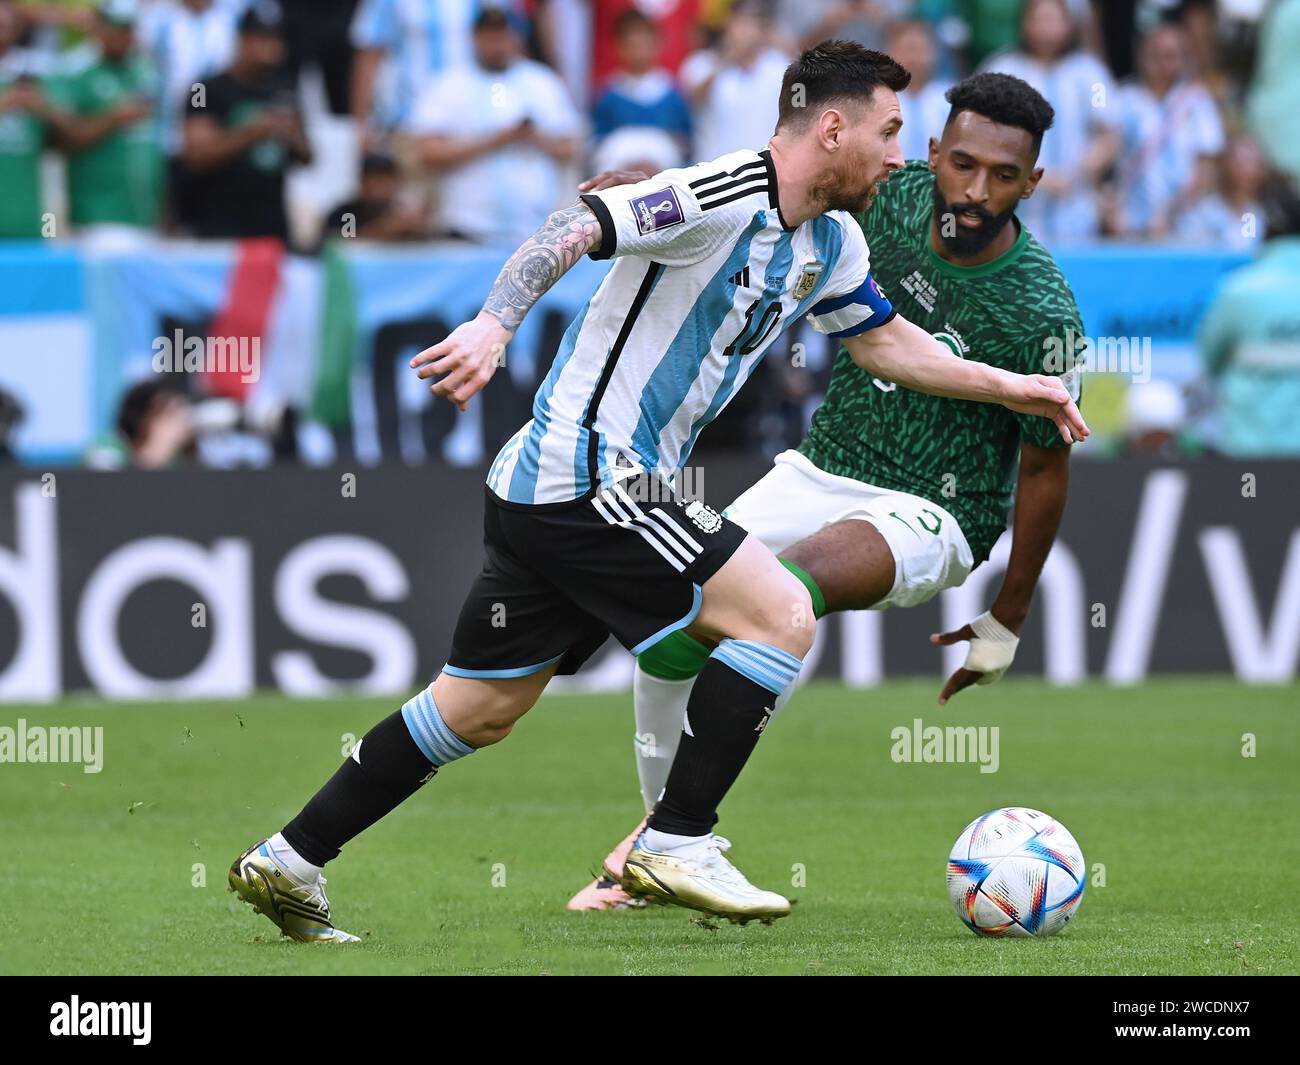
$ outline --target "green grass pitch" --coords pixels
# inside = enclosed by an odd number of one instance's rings
[[[794,915],[771,926],[705,928],[682,909],[570,915],[562,904],[641,814],[634,773],[630,697],[555,695],[543,700],[504,744],[450,767],[399,810],[351,845],[327,873],[337,921],[366,941],[351,947],[293,945],[226,891],[226,869],[242,847],[279,828],[341,761],[344,733],[361,734],[395,707],[392,700],[295,701],[272,696],[230,703],[117,705],[71,700],[47,707],[4,706],[0,724],[103,725],[105,769],[96,776],[69,765],[0,765],[5,861],[0,867],[0,971],[8,973],[541,973],[663,974],[768,973],[1251,974],[1300,972],[1296,868],[1300,868],[1300,687],[1251,688],[1223,679],[1172,679],[1126,689],[1056,689],[1014,678],[960,695],[943,711],[933,704],[938,682],[897,682],[869,691],[810,685],[772,725],[722,811],[721,831],[736,843],[731,855],[752,880],[797,898]],[[1042,941],[978,939],[954,918],[944,887],[945,858],[962,826],[982,812],[1005,804],[1043,808],[1075,832],[1092,873],[1080,912],[1063,934]],[[918,717],[927,723],[1000,726],[1000,768],[985,775],[974,764],[895,764],[889,731]],[[1242,757],[1244,733],[1255,735],[1255,757]]]

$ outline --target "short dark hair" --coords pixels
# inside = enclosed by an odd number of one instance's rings
[[[1260,199],[1265,217],[1265,239],[1300,235],[1300,188],[1294,178],[1278,170],[1270,170],[1260,191]]]
[[[397,164],[393,156],[384,151],[374,150],[363,154],[361,169],[362,174],[386,174],[393,175],[399,173]]]
[[[615,21],[614,28],[614,36],[616,40],[621,39],[631,32],[638,30],[645,30],[658,34],[659,29],[655,21],[645,14],[639,8],[633,7],[621,13]]]
[[[146,418],[160,397],[180,394],[179,390],[169,382],[154,377],[150,377],[134,385],[123,397],[118,411],[117,426],[122,435],[133,445],[139,442]]]
[[[472,32],[477,33],[490,30],[510,29],[514,28],[508,13],[502,7],[490,6],[485,6],[474,19],[471,25]]]
[[[910,83],[911,74],[889,56],[866,48],[854,41],[826,40],[801,54],[785,71],[779,105],[778,127],[802,124],[834,101],[852,99],[869,103],[876,87],[881,85],[899,93]]]
[[[257,0],[246,8],[240,17],[237,26],[238,33],[242,35],[281,35],[283,30],[283,14],[279,4],[271,0]]]
[[[972,75],[949,89],[944,97],[952,106],[944,127],[963,111],[970,111],[997,123],[1023,129],[1032,135],[1035,157],[1039,151],[1044,133],[1053,126],[1054,110],[1044,97],[1025,81],[1010,75],[987,72]]]

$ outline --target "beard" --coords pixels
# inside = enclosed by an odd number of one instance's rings
[[[949,203],[942,197],[936,181],[932,188],[934,217],[939,221],[939,233],[942,244],[949,253],[958,258],[968,258],[985,250],[1001,232],[1014,215],[1016,204],[996,216],[984,208],[973,204]],[[980,225],[972,229],[964,229],[957,226],[955,221],[957,214],[964,212],[976,214],[980,220]],[[946,235],[944,221],[946,214],[954,219],[952,236]]]
[[[859,166],[849,166],[834,174],[827,180],[815,186],[812,191],[813,200],[820,205],[823,211],[839,210],[854,213],[864,212],[874,199],[875,188],[874,183],[864,188],[861,183],[861,175],[867,168]]]

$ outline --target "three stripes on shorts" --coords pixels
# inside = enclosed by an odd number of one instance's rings
[[[661,507],[657,506],[645,511],[621,485],[617,483],[593,498],[592,503],[597,512],[610,524],[636,532],[678,572],[682,572],[704,552],[704,546]]]

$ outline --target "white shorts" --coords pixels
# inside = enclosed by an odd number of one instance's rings
[[[800,452],[788,449],[776,457],[773,469],[734,501],[724,515],[763,542],[775,554],[829,525],[849,518],[871,522],[887,542],[895,560],[895,579],[891,592],[872,609],[913,606],[925,602],[943,589],[961,584],[973,569],[973,554],[955,518],[942,506],[910,494],[882,488],[822,471]]]

